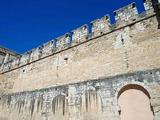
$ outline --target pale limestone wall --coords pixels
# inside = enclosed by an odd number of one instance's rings
[[[127,27],[118,30],[102,36],[91,40],[86,43],[80,45],[61,52],[52,56],[46,58],[32,63],[11,71],[3,74],[14,83],[13,88],[10,92],[16,92],[32,90],[71,83],[75,83],[83,81],[101,78],[109,76],[114,76],[120,74],[150,69],[159,68],[160,66],[160,56],[159,58],[160,53],[159,49],[160,43],[160,31],[157,27],[156,17],[151,17]]]
[[[148,98],[151,105],[154,116],[154,120],[160,120],[160,69],[153,70],[144,71],[121,75],[108,78],[99,79],[75,84],[70,84],[62,86],[54,87],[27,92],[28,91],[19,93],[4,95],[0,96],[0,120],[60,120],[58,119],[66,120],[120,120],[120,116],[119,111],[123,109],[121,109],[118,103],[118,97],[121,90],[125,87],[129,85],[128,90],[135,88],[136,89],[135,85],[141,86],[143,88],[141,92],[145,90],[147,91],[149,97]],[[122,95],[126,92],[123,90]],[[148,109],[143,108],[147,111]],[[145,99],[144,103],[147,101]]]
[[[73,31],[72,42],[70,40],[70,34],[68,33],[37,48],[31,50],[22,55],[22,57],[6,64],[1,67],[0,74],[0,120],[60,120],[58,119],[67,120],[120,120],[120,113],[121,109],[118,103],[118,97],[123,88],[129,85],[138,85],[145,89],[148,93],[149,99],[154,115],[154,120],[160,120],[160,50],[159,52],[160,44],[160,29],[157,29],[158,25],[157,19],[150,4],[149,0],[145,4],[146,13],[137,16],[137,12],[135,6],[132,4],[116,11],[118,16],[117,21],[115,25],[110,25],[109,19],[103,18],[97,20],[92,23],[96,28],[92,30],[93,34],[88,34],[88,27],[83,26]],[[128,11],[131,14],[124,14]],[[122,14],[119,13],[123,10]],[[127,17],[128,20],[124,21]]]
[[[109,32],[111,28],[109,27],[111,27],[109,15],[108,17],[107,15],[103,17],[103,18],[95,20],[91,22],[92,28],[92,32],[93,36],[103,35],[101,34],[108,32]]]

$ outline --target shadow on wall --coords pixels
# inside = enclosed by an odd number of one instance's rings
[[[152,4],[154,9],[155,14],[156,12],[156,16],[158,23],[158,29],[160,29],[160,0],[152,0]]]
[[[101,99],[99,95],[98,95],[96,91],[88,90],[90,91],[87,91],[82,95],[81,100],[81,115],[83,120],[101,120],[102,107],[101,103]]]

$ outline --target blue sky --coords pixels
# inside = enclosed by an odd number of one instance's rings
[[[19,53],[23,53],[44,43],[52,39],[71,31],[76,28],[84,24],[88,24],[93,20],[101,17],[107,14],[111,14],[111,18],[113,21],[113,11],[128,4],[132,2],[136,2],[139,12],[142,12],[144,8],[143,9],[142,0],[0,0],[0,45],[4,46],[18,52]]]

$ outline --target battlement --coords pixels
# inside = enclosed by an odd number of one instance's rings
[[[1,68],[1,72],[5,72],[16,68],[19,67],[26,65],[30,63],[46,57],[69,48],[82,43],[86,41],[88,41],[105,34],[107,34],[118,29],[134,23],[153,15],[155,15],[152,5],[152,4],[151,0],[144,0],[144,4],[145,12],[142,13],[144,14],[138,14],[138,11],[135,3],[132,3],[126,6],[115,11],[114,11],[116,23],[115,24],[111,24],[109,15],[105,15],[105,16],[99,19],[97,19],[91,22],[91,33],[89,33],[89,26],[86,24],[76,29],[71,32],[64,34],[64,35],[50,41],[49,42],[42,45],[23,54],[20,58],[16,58],[3,64]]]
[[[144,7],[146,11],[151,10],[153,10],[153,6],[151,0],[144,0]]]
[[[110,16],[108,15],[105,16],[100,19],[95,20],[91,22],[92,28],[93,37],[94,36],[98,36],[104,33],[110,32],[111,30]]]
[[[56,51],[60,51],[65,49],[66,48],[70,47],[70,42],[71,40],[70,33],[66,33],[66,34],[57,38],[56,39]]]
[[[138,9],[137,11],[136,4],[134,3],[133,3],[129,4],[129,5],[119,9],[115,11],[114,11],[116,23],[119,25],[123,26],[123,25],[127,24],[136,20],[138,13]]]
[[[88,25],[84,25],[72,31],[72,45],[75,45],[80,43],[86,41],[89,31],[88,29]]]

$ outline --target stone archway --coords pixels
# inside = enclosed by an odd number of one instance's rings
[[[119,91],[118,98],[118,103],[120,107],[120,111],[119,112],[121,119],[122,120],[153,120],[153,115],[152,108],[150,104],[150,96],[147,90],[141,86],[140,85],[130,84],[125,86]]]

